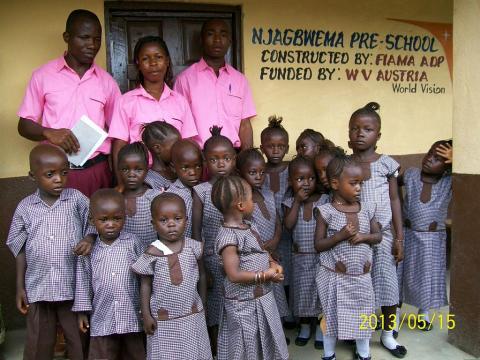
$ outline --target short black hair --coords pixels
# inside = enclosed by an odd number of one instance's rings
[[[170,55],[167,44],[165,42],[161,37],[157,36],[146,36],[139,39],[136,44],[134,48],[134,53],[133,57],[136,64],[138,64],[139,54],[143,46],[147,44],[156,44],[164,51],[168,58],[169,58],[170,62],[165,75],[164,81],[171,89],[173,86],[173,74]],[[142,73],[138,70],[137,83],[143,85],[144,83],[144,78]]]
[[[313,161],[313,160],[304,156],[300,155],[296,155],[290,162],[288,166],[289,176],[290,178],[292,175],[294,170],[298,167],[304,165],[311,168],[316,177],[316,174]]]
[[[183,149],[184,151],[189,149],[194,151],[199,157],[200,161],[203,161],[203,157],[202,152],[198,144],[195,142],[189,139],[180,139],[172,146],[171,151],[171,160],[174,164],[178,161],[179,155],[177,152],[177,149]]]
[[[135,154],[140,156],[146,167],[147,165],[148,167],[148,150],[147,150],[145,145],[141,142],[133,142],[133,143],[125,145],[125,146],[121,148],[118,154],[118,157],[117,162],[120,163],[123,159],[125,157],[129,155]]]
[[[222,214],[232,206],[235,202],[245,200],[247,195],[247,192],[250,186],[245,180],[238,176],[230,176],[220,177],[213,185],[211,195],[211,200],[214,205]]]
[[[259,160],[265,162],[265,160],[262,154],[258,148],[249,148],[251,149],[246,149],[240,152],[237,156],[236,162],[237,168],[237,169],[241,171],[243,167],[247,164],[248,161],[255,160]]]
[[[221,134],[222,127],[215,125],[210,128],[211,137],[206,140],[204,144],[204,153],[208,152],[210,148],[217,144],[222,143],[228,147],[232,148],[232,152],[236,152],[235,151],[233,144],[229,138]]]
[[[181,135],[177,128],[165,121],[154,121],[150,123],[142,124],[142,141],[148,148],[148,144],[155,140],[158,141],[162,141],[171,135],[176,135],[181,140]]]
[[[125,212],[125,205],[124,196],[119,192],[113,189],[109,188],[98,189],[91,197],[90,200],[90,214],[94,214],[93,213],[92,209],[105,201],[106,199],[113,200],[119,204]]]
[[[364,107],[360,108],[353,112],[350,118],[350,122],[353,118],[360,116],[368,116],[372,117],[377,120],[378,124],[379,124],[379,128],[381,128],[381,119],[379,114],[378,113],[379,108],[380,110],[380,106],[378,103],[374,102],[368,102]]]
[[[155,197],[151,203],[151,205],[150,209],[152,217],[158,205],[165,202],[171,201],[175,201],[180,203],[184,214],[187,216],[186,212],[186,208],[185,201],[178,195],[174,193],[167,192],[163,192]]]
[[[338,179],[341,175],[346,167],[360,167],[359,163],[354,157],[346,155],[340,155],[342,156],[337,156],[329,162],[326,170],[327,174],[328,181],[330,182],[334,179]]]
[[[225,23],[228,29],[230,35],[231,37],[231,29],[228,23],[224,19],[218,18],[214,18],[206,20],[202,23],[201,31],[200,32],[200,36],[203,36],[205,31],[206,26],[210,23],[215,21],[219,21]]]
[[[320,147],[322,146],[325,140],[325,138],[322,133],[319,132],[309,128],[302,131],[296,141],[296,147],[297,149],[301,141],[307,138],[310,139],[316,144]]]
[[[95,22],[96,22],[101,26],[100,20],[96,14],[88,10],[84,9],[76,9],[71,12],[68,17],[66,21],[65,30],[66,32],[71,34],[73,31],[73,27],[76,21],[80,20],[89,20]]]
[[[289,139],[289,135],[285,128],[281,125],[283,118],[279,116],[278,117],[275,115],[273,115],[268,118],[268,126],[264,129],[262,130],[261,135],[261,142],[263,143],[268,137],[269,136],[274,133],[278,133],[285,137],[287,143],[288,145]]]
[[[323,156],[324,155],[328,155],[332,157],[332,158],[339,157],[347,155],[346,154],[345,150],[339,146],[330,146],[321,148],[319,152],[315,156],[315,160],[319,157]]]

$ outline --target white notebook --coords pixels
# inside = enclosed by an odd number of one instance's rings
[[[82,115],[79,121],[75,124],[71,130],[78,140],[81,149],[76,153],[68,156],[68,160],[73,164],[77,166],[83,166],[84,164],[105,140],[107,137],[107,133],[90,119],[86,115]]]

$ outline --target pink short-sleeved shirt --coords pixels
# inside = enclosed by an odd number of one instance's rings
[[[178,75],[174,89],[186,97],[189,103],[198,131],[197,141],[202,146],[211,135],[209,131],[210,127],[214,125],[223,126],[222,134],[230,139],[235,147],[240,147],[239,131],[241,120],[255,116],[256,112],[251,91],[246,77],[241,73],[228,64],[221,68],[217,77],[213,69],[202,58],[199,62],[195,63]]]
[[[148,123],[159,120],[163,120],[176,127],[184,139],[197,136],[197,130],[188,103],[183,96],[172,90],[165,84],[161,97],[157,100],[153,97],[141,86],[124,94],[117,102],[109,132],[109,137],[119,139],[131,143],[137,141],[141,141],[142,125]]]
[[[86,115],[99,126],[107,131],[110,124],[116,100],[121,94],[117,84],[111,75],[94,63],[81,79],[74,70],[69,67],[62,56],[45,64],[33,72],[21,106],[17,114],[20,117],[40,123],[45,127],[57,129],[62,128],[71,129],[82,115]],[[108,138],[91,157],[96,156],[100,153],[110,154],[111,142]]]

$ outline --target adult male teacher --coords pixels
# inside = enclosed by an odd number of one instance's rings
[[[78,152],[80,144],[71,129],[82,115],[86,115],[99,126],[106,130],[110,123],[116,99],[120,96],[120,91],[116,82],[107,72],[94,63],[94,59],[101,46],[102,29],[98,16],[87,10],[78,9],[71,12],[66,22],[66,27],[63,38],[68,47],[64,55],[42,66],[33,72],[22,104],[18,112],[19,119],[18,128],[20,135],[34,141],[46,141],[61,147],[69,154]],[[99,188],[111,186],[112,175],[107,161],[111,145],[108,138],[82,167],[72,166],[68,176],[67,187],[75,188],[89,196]]]
[[[201,32],[202,50],[203,54],[201,59],[179,74],[176,80],[174,89],[183,95],[188,100],[196,125],[198,133],[196,139],[201,146],[211,136],[209,130],[212,125],[223,126],[222,134],[229,138],[236,148],[243,149],[253,147],[253,135],[250,120],[256,113],[251,91],[245,76],[225,62],[225,56],[232,42],[230,29],[224,20],[217,19],[207,20],[203,25]]]

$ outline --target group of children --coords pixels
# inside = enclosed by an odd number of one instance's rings
[[[401,176],[398,162],[375,151],[381,126],[377,103],[370,103],[352,114],[349,125],[351,157],[318,132],[307,128],[296,141],[297,155],[288,163],[284,159],[289,149],[289,136],[278,117],[270,117],[268,127],[262,131],[260,149],[236,151],[231,141],[221,134],[221,127],[214,126],[202,150],[196,143],[181,138],[176,128],[161,120],[144,125],[141,142],[130,143],[119,150],[116,163],[120,187],[99,190],[89,199],[78,191],[65,188],[69,165],[64,150],[44,143],[35,147],[30,154],[30,175],[39,189],[19,203],[6,241],[17,261],[17,308],[27,316],[26,358],[52,359],[57,320],[64,330],[70,359],[142,359],[289,359],[284,327],[296,321],[299,330],[295,345],[305,346],[315,332],[315,348],[324,349],[323,360],[334,360],[336,340],[354,340],[356,359],[371,359],[369,342],[373,329],[362,327],[362,318],[381,310],[385,318],[380,343],[396,357],[405,357],[407,350],[395,340],[395,314],[402,301],[418,307],[423,320],[428,322],[428,310],[447,305],[445,278],[445,221],[451,194],[451,141],[435,142],[418,169],[409,169]],[[399,184],[404,186],[405,197],[403,217]],[[88,353],[84,334],[90,333]]]

